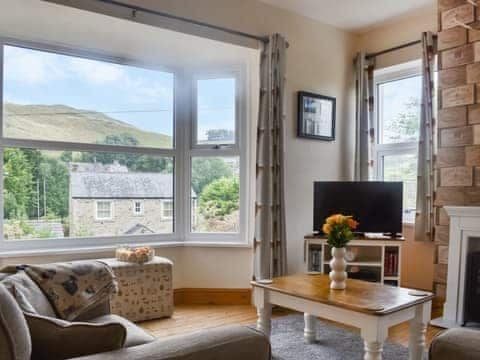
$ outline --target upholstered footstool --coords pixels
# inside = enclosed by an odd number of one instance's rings
[[[173,310],[172,263],[169,259],[159,257],[155,257],[152,261],[140,265],[135,263],[121,262],[115,259],[102,259],[100,260],[110,266],[115,274],[119,289],[118,293],[111,299],[111,313],[119,315],[135,322],[172,316]]]

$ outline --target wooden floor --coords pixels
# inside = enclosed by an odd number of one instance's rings
[[[257,318],[255,309],[252,306],[244,305],[176,305],[173,317],[169,319],[153,320],[138,324],[154,335],[159,338],[183,334],[197,330],[216,327],[228,324],[238,324],[245,325],[254,324]],[[403,323],[389,329],[389,341],[402,344],[408,347],[409,328],[408,323]],[[429,326],[427,333],[427,343],[430,344],[431,340],[441,329]],[[293,313],[292,311],[275,308],[273,314],[273,318],[284,316]],[[336,323],[332,324],[347,329],[358,332],[358,329]],[[434,311],[433,317],[438,317],[438,311]]]

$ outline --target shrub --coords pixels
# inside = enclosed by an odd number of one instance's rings
[[[230,214],[239,208],[239,184],[238,179],[231,177],[229,178],[222,178],[215,180],[206,186],[201,193],[199,199],[199,211],[206,219],[215,218],[224,219],[225,216]]]

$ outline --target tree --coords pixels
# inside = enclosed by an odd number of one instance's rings
[[[110,164],[117,160],[121,165],[125,165],[130,171],[153,172],[165,172],[169,173],[173,171],[173,163],[170,158],[162,157],[156,157],[148,155],[143,155],[128,153],[113,153],[97,152],[93,153],[87,152],[81,154],[81,162],[99,162],[103,164]],[[136,146],[140,143],[133,135],[126,133],[118,135],[107,135],[101,144],[132,146]]]
[[[405,111],[398,114],[392,121],[386,122],[387,125],[385,129],[388,131],[387,136],[392,140],[400,141],[404,142],[411,141],[415,141],[418,135],[420,122],[419,115],[420,104],[418,99],[412,97],[408,102],[404,104],[405,108]]]
[[[73,158],[73,152],[71,151],[63,151],[59,159],[65,163],[72,162]]]
[[[134,146],[138,146],[139,142],[134,136],[128,133],[123,133],[121,134],[107,135],[102,143],[104,144],[111,145],[123,145]]]
[[[173,162],[172,158],[166,157],[156,157],[148,155],[143,155],[137,157],[134,162],[130,165],[129,169],[133,171],[146,172],[160,172],[173,173]]]
[[[47,213],[45,213],[45,209],[43,209],[43,216],[48,215],[56,217],[66,218],[68,215],[68,186],[69,188],[68,180],[69,176],[67,167],[58,161],[56,159],[44,156],[40,168],[40,177],[41,181],[45,181],[46,192],[42,194],[40,201],[42,205],[46,195],[46,201]]]
[[[205,186],[209,184],[213,181],[225,177],[233,177],[233,171],[231,167],[227,165],[223,159],[218,157],[197,157],[192,160],[192,186],[196,194],[200,195]]]
[[[239,208],[239,184],[238,179],[234,177],[224,178],[215,180],[206,186],[200,194],[199,203],[199,212],[206,218],[218,218],[223,219],[223,218]]]
[[[20,218],[27,217],[28,211],[32,196],[33,170],[32,166],[27,155],[20,149],[7,148],[4,152],[4,161],[3,170],[5,179],[4,182],[4,216],[9,219],[12,218]]]

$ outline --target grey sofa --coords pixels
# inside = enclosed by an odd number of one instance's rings
[[[271,359],[269,340],[262,334],[249,328],[240,326],[226,326],[164,339],[157,339],[133,323],[116,315],[110,314],[109,305],[106,301],[82,316],[78,321],[85,323],[110,323],[121,324],[126,330],[126,335],[123,347],[116,350],[87,355],[73,358],[84,360],[209,360],[239,360],[250,359],[267,360]],[[35,355],[35,342],[39,340],[30,335],[35,333],[30,322],[28,324],[22,311],[17,301],[2,283],[0,283],[0,360],[33,360],[46,358]],[[35,308],[40,308],[46,298],[42,298],[32,284],[27,282],[19,285]],[[59,359],[56,353],[57,349],[53,348],[47,359]],[[78,342],[82,344],[82,336],[78,336]],[[89,347],[85,342],[82,346]]]
[[[444,331],[434,338],[430,346],[429,357],[430,360],[476,360],[480,359],[480,331],[466,328],[455,328]]]

